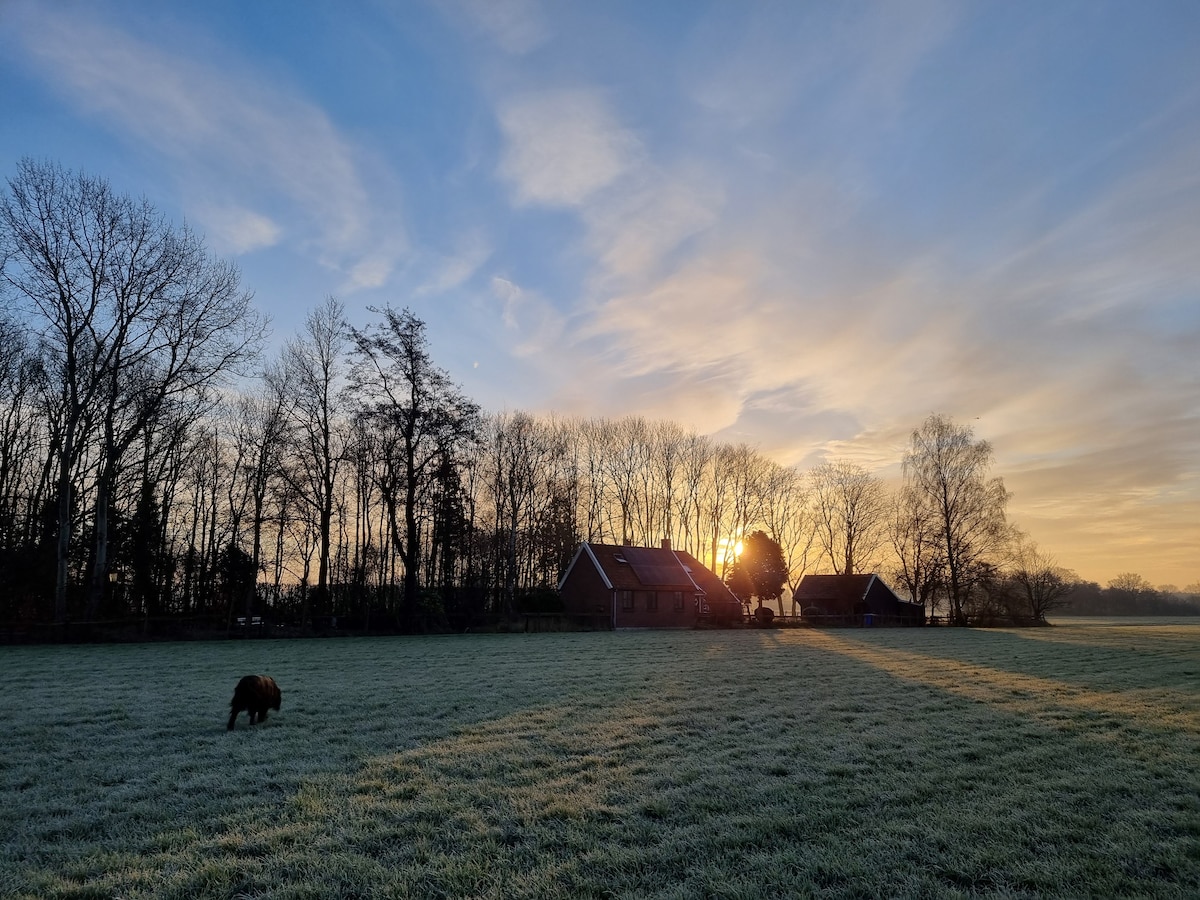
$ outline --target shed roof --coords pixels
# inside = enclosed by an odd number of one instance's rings
[[[874,574],[860,574],[858,575],[805,575],[793,594],[795,600],[803,605],[853,604],[863,600],[871,589],[871,584],[878,577]]]

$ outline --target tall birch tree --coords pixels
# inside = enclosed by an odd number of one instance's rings
[[[953,624],[966,624],[965,610],[972,588],[1004,545],[1008,537],[1006,506],[1010,495],[999,477],[988,477],[994,454],[989,442],[975,439],[971,427],[957,424],[947,416],[933,413],[912,433],[910,447],[902,460],[906,488],[913,492],[914,502],[922,504],[935,521],[946,567],[951,620]]]

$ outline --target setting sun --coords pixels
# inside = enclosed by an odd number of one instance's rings
[[[723,562],[727,564],[738,558],[742,555],[744,548],[743,542],[740,538],[732,537],[723,537],[717,543],[717,552],[715,564],[719,565]]]

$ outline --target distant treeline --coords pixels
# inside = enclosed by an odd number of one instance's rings
[[[1076,584],[1067,598],[1067,605],[1058,610],[1058,615],[1096,616],[1200,616],[1200,586],[1194,585],[1182,590],[1168,586],[1164,589],[1157,589],[1139,577],[1126,575],[1114,580],[1107,589],[1094,582],[1084,582]]]

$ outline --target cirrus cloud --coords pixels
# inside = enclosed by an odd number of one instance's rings
[[[517,204],[557,207],[578,207],[627,172],[638,156],[640,146],[632,133],[621,127],[599,91],[559,89],[521,94],[504,102],[499,111],[499,122],[507,143],[498,172],[511,185]]]
[[[326,112],[242,62],[201,60],[188,45],[166,46],[139,39],[130,31],[80,13],[79,9],[24,5],[14,17],[29,61],[86,115],[104,124],[121,138],[153,152],[179,174],[184,202],[221,245],[243,253],[275,243],[285,232],[275,223],[287,217],[289,237],[303,243],[324,265],[345,273],[347,289],[381,285],[407,251],[408,241],[397,213],[399,199],[391,179],[342,136]]]

